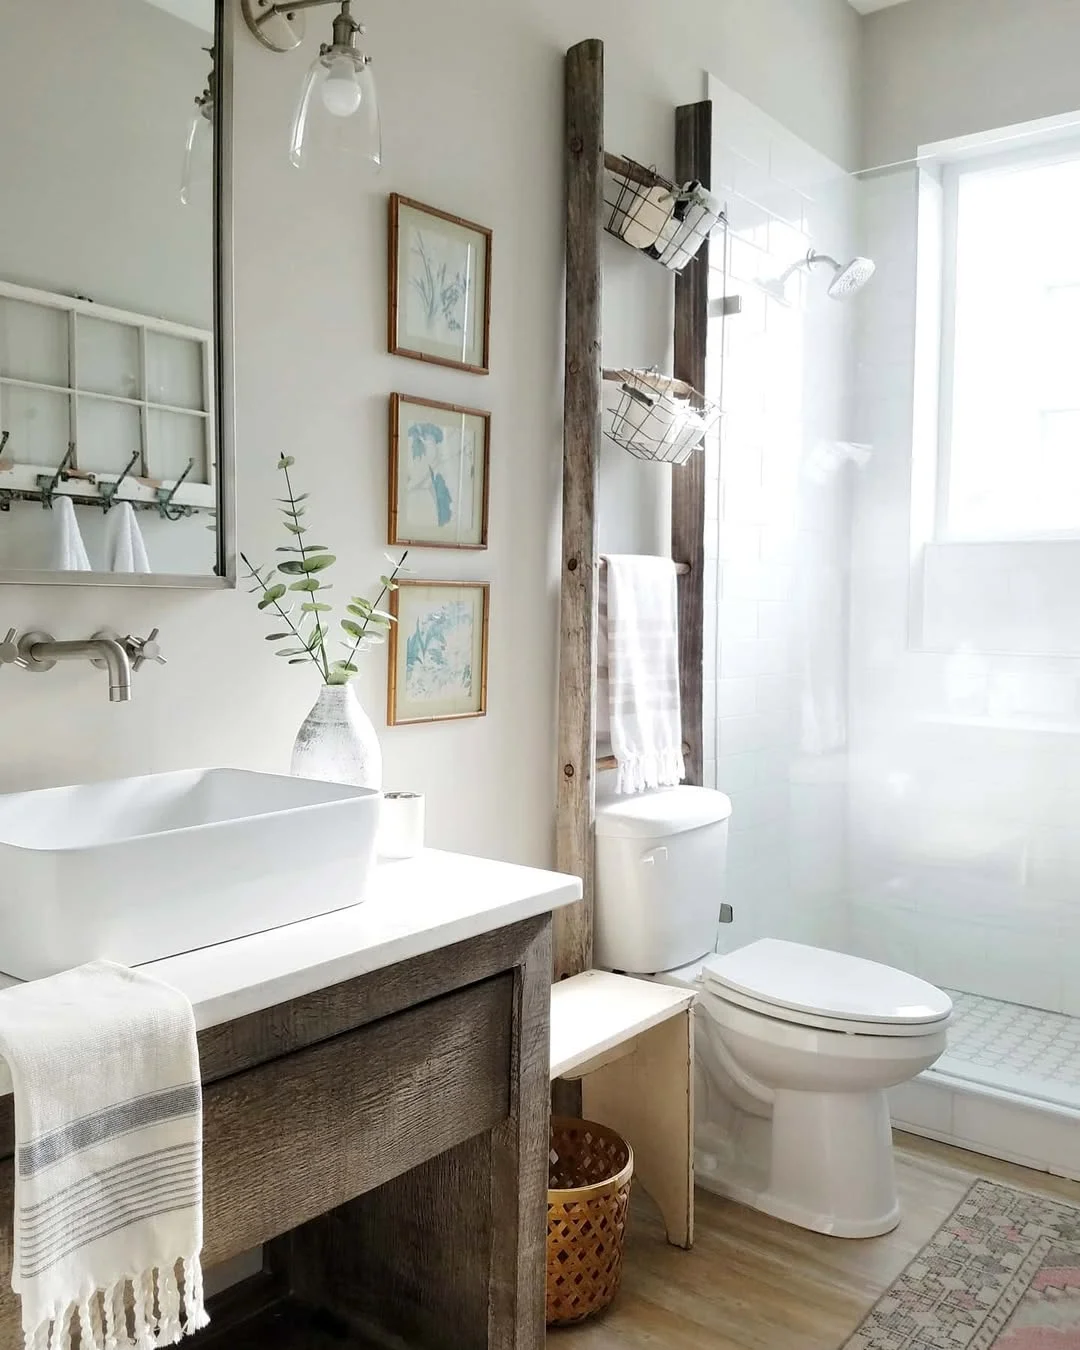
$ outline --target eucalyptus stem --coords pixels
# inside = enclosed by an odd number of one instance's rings
[[[374,605],[364,597],[354,597],[346,606],[346,616],[339,621],[352,646],[338,637],[334,647],[348,659],[332,659],[329,646],[333,631],[333,606],[323,602],[325,587],[319,577],[338,560],[325,545],[304,542],[307,493],[295,494],[290,471],[295,459],[281,452],[277,460],[277,469],[284,473],[286,496],[277,498],[292,542],[277,549],[278,554],[294,555],[270,568],[268,577],[242,551],[239,555],[248,574],[261,590],[260,608],[283,621],[286,631],[269,637],[295,640],[296,650],[290,647],[275,653],[296,665],[314,663],[325,686],[345,685],[357,670],[355,659],[367,639],[378,629],[383,633],[392,627],[394,616],[378,610],[389,592],[397,589],[397,578],[404,567],[407,553],[397,560],[387,554],[392,566],[390,574],[381,576],[382,588]],[[305,597],[295,622],[290,615],[296,608],[288,597],[292,591]],[[310,634],[306,632],[306,615],[313,617]],[[329,617],[327,624],[322,620],[324,611]]]
[[[316,663],[320,668],[325,682],[329,684],[329,667],[325,648],[326,636],[322,626],[320,613],[316,610],[313,615],[318,639]],[[283,465],[288,496],[294,525],[299,532],[303,530],[296,508],[296,503],[292,487],[288,462]],[[295,536],[300,550],[301,560],[305,564],[308,560],[302,533],[298,532]],[[313,597],[313,604],[318,602],[314,600],[315,592],[306,592]]]
[[[310,658],[322,672],[322,667],[314,653],[307,648],[307,644],[301,633],[292,620],[288,612],[282,608],[280,601],[273,601],[272,606]],[[256,580],[265,594],[270,588],[273,582],[264,580],[259,571],[251,562],[245,554],[241,551],[239,556],[249,572],[250,578]]]
[[[408,557],[408,549],[395,564],[389,578],[389,584],[384,584],[372,607],[374,609],[378,609],[384,599],[389,593],[393,583],[402,569]],[[370,616],[361,625],[361,635],[355,639],[354,644],[348,658],[348,664],[353,664],[362,642],[367,633],[368,626],[371,621]]]

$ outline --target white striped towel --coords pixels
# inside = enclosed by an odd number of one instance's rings
[[[0,1053],[10,1066],[14,1092],[16,1162],[12,1287],[21,1298],[26,1350],[69,1350],[77,1326],[83,1350],[165,1346],[206,1325],[199,1254],[202,1246],[202,1101],[195,1027],[191,1005],[182,993],[137,972],[103,961],[0,991]]]
[[[607,638],[606,670],[598,670],[598,684],[607,679],[612,749],[617,762],[616,792],[635,793],[651,788],[679,784],[684,776],[678,658],[677,574],[672,559],[650,556],[606,555],[606,609],[603,579],[601,586],[600,623],[605,625]]]

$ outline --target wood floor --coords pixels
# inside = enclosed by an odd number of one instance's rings
[[[634,1205],[622,1291],[611,1311],[578,1327],[551,1330],[548,1350],[839,1350],[866,1312],[946,1218],[974,1180],[981,1176],[1080,1203],[1080,1184],[911,1137],[897,1135],[897,1175],[904,1217],[898,1229],[882,1238],[853,1242],[809,1233],[702,1191],[697,1192],[696,1245],[689,1254],[667,1246],[654,1208],[642,1195]]]

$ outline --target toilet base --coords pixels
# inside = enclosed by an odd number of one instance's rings
[[[755,1129],[767,1131],[767,1153],[754,1160],[755,1149],[732,1149],[699,1129],[695,1181],[702,1187],[809,1230],[847,1239],[875,1237],[891,1231],[901,1220],[895,1185],[890,1118],[885,1093],[821,1093],[777,1090],[770,1121],[756,1120]],[[732,1120],[735,1138],[744,1131]]]

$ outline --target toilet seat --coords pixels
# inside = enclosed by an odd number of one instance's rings
[[[923,980],[881,964],[801,944],[765,938],[729,954],[706,957],[701,970],[702,985],[712,996],[781,1022],[858,1035],[886,1037],[925,1036],[941,1031],[951,1022],[952,1004],[948,996]]]

